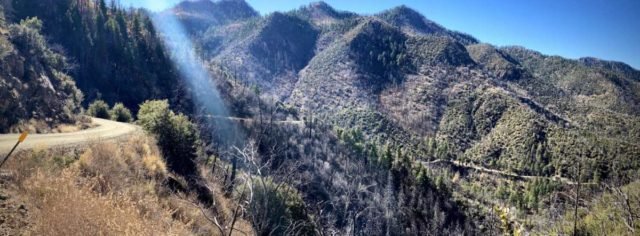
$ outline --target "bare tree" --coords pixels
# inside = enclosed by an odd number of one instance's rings
[[[636,226],[635,222],[640,219],[640,209],[634,209],[633,205],[640,205],[640,196],[630,196],[628,191],[626,192],[621,188],[608,185],[605,185],[605,188],[610,191],[613,198],[612,205],[617,208],[621,215],[622,221],[625,226],[631,234],[636,234]]]
[[[234,147],[246,166],[243,175],[243,179],[246,197],[242,196],[245,200],[245,207],[252,223],[257,234],[262,235],[271,235],[277,232],[282,232],[286,234],[297,234],[301,232],[310,225],[308,222],[300,221],[295,221],[289,222],[280,215],[279,216],[277,207],[282,207],[277,196],[280,191],[284,191],[282,195],[285,199],[282,199],[285,203],[291,195],[292,188],[288,186],[286,181],[276,181],[267,175],[272,160],[262,160],[258,154],[256,146],[252,141],[242,149]],[[294,172],[287,168],[287,171],[275,170],[276,174],[273,176],[282,176],[283,179],[290,179]]]

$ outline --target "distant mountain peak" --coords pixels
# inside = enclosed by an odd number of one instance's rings
[[[188,1],[183,1],[177,4],[173,9],[174,10],[189,10],[204,9],[202,8],[196,8],[204,6],[209,7],[215,4],[210,0],[186,0]]]
[[[424,16],[415,10],[405,5],[401,5],[399,6],[385,11],[377,15],[382,19],[387,21],[392,24],[404,29],[409,29],[415,31],[418,33],[433,33],[447,30],[435,23],[429,20]]]
[[[216,10],[212,8],[221,8],[230,7],[243,8],[239,10],[253,12],[256,17],[258,15],[256,11],[247,3],[243,0],[218,0],[214,1],[210,0],[186,0],[179,3],[174,7],[169,10],[174,11],[183,11],[204,12]],[[227,14],[230,14],[234,12],[224,12]]]
[[[317,2],[313,2],[294,11],[292,13],[300,17],[311,20],[314,24],[319,25],[326,25],[334,23],[342,19],[358,16],[354,13],[345,11],[339,11],[335,9],[324,1],[319,1]]]
[[[401,32],[388,23],[382,20],[375,18],[366,18],[358,24],[351,32],[347,34],[347,39],[352,38],[358,35],[363,33],[372,34],[385,34],[393,31],[395,35],[401,33]]]
[[[623,62],[613,61],[604,60],[592,57],[584,57],[578,59],[578,62],[587,67],[601,69],[610,70],[624,74],[628,76],[637,80],[640,80],[640,71]]]
[[[205,30],[214,25],[223,25],[232,22],[259,16],[259,14],[248,4],[243,0],[219,0],[215,1],[207,0],[187,0],[179,3],[174,7],[164,12],[166,14],[172,14],[177,16],[187,27],[191,32],[196,32]]]
[[[330,5],[323,1],[316,1],[318,2],[313,2],[309,4],[309,7],[319,9],[328,9],[333,11],[334,9]]]
[[[375,16],[401,29],[406,33],[413,35],[427,35],[431,34],[435,35],[446,36],[454,39],[465,45],[478,43],[478,40],[469,35],[449,30],[438,24],[428,19],[423,15],[417,11],[405,5],[401,5],[377,14]]]
[[[406,14],[411,15],[417,15],[421,17],[423,17],[422,14],[421,14],[415,10],[411,8],[406,5],[402,4],[402,5],[397,6],[389,10],[390,11],[397,11],[397,12]]]

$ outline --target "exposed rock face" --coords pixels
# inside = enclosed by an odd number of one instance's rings
[[[12,129],[21,122],[32,119],[45,122],[51,125],[57,123],[74,121],[74,115],[80,111],[80,103],[82,99],[82,93],[76,88],[74,80],[64,73],[67,65],[63,56],[52,51],[47,45],[42,35],[39,35],[38,20],[28,20],[20,24],[4,25],[0,26],[0,68],[3,68],[0,72],[0,132],[18,131]]]

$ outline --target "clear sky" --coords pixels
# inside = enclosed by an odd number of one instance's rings
[[[500,46],[511,45],[518,45],[550,55],[558,55],[569,58],[576,58],[590,56],[608,60],[622,61],[640,70],[640,0],[438,0],[325,0],[337,10],[346,10],[363,14],[373,14],[392,7],[404,4],[420,12],[428,18],[450,29],[468,33],[484,42]],[[315,0],[246,0],[252,7],[264,15],[274,11],[287,11],[307,4]],[[177,0],[120,0],[125,5],[134,2],[154,2],[155,10],[174,4]]]

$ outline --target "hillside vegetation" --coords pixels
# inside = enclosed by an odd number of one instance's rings
[[[640,153],[638,126],[639,83],[637,71],[621,63],[602,61],[590,58],[575,60],[546,55],[519,47],[496,47],[479,41],[470,36],[446,29],[404,5],[369,17],[335,10],[325,3],[314,3],[296,10],[208,28],[202,38],[196,37],[201,44],[202,55],[211,59],[211,67],[229,76],[233,88],[247,87],[260,92],[257,96],[300,110],[296,113],[306,120],[316,120],[342,129],[362,131],[363,145],[384,151],[385,147],[400,147],[415,161],[451,160],[519,175],[546,178],[578,179],[587,182],[626,184],[636,178],[639,162],[635,159]],[[452,185],[466,199],[471,198],[492,209],[494,205],[516,207],[514,224],[531,231],[531,225],[516,223],[524,215],[537,215],[519,196],[526,194],[519,189],[527,183],[514,182],[509,197],[499,200],[483,197],[470,187],[479,183],[463,181]],[[257,54],[249,45],[277,45],[265,53]],[[556,192],[569,191],[556,189],[552,191],[536,191],[536,198]],[[317,32],[317,37],[301,38],[301,32]],[[299,27],[294,33],[285,30],[289,24]],[[281,19],[277,27],[269,27],[275,19]],[[547,201],[535,200],[536,204],[555,204]],[[293,57],[301,65],[288,64]],[[590,189],[591,196],[603,190]],[[473,181],[493,181],[486,178],[480,178]],[[240,103],[250,106],[251,100]],[[233,89],[232,94],[245,90]],[[578,162],[581,174],[577,177]],[[267,65],[280,65],[272,69]],[[315,48],[306,42],[315,43]]]
[[[517,46],[497,47],[442,26],[404,5],[369,16],[338,10],[323,2],[261,16],[243,0],[186,1],[159,13],[126,8],[100,0],[16,0],[3,2],[7,16],[0,26],[0,88],[10,88],[1,92],[0,129],[13,130],[31,119],[43,119],[48,123],[71,122],[80,111],[80,103],[89,104],[86,114],[128,122],[135,120],[153,138],[135,137],[118,145],[98,142],[80,153],[28,152],[10,162],[12,170],[31,170],[6,182],[8,194],[24,201],[28,214],[18,206],[11,209],[17,226],[23,223],[25,233],[62,234],[66,232],[92,232],[145,234],[368,235],[571,235],[635,235],[638,231],[638,196],[636,189],[640,173],[640,72],[624,63],[585,58],[575,60],[547,55]],[[196,61],[209,71],[212,88],[187,88],[170,50],[172,35],[160,35],[151,20],[176,18],[193,43]],[[212,98],[192,99],[197,89],[216,89],[230,114],[209,114],[200,106]],[[98,223],[64,225],[58,220],[72,216]],[[59,209],[68,199],[78,199],[77,208]],[[67,228],[44,229],[43,225],[54,222]],[[99,214],[88,214],[93,206]]]
[[[182,92],[180,80],[159,36],[153,27],[148,12],[141,10],[129,11],[111,1],[58,0],[36,1],[12,0],[5,4],[8,12],[12,13],[7,17],[16,22],[26,18],[36,17],[43,22],[42,31],[59,50],[66,55],[71,66],[65,70],[73,77],[81,91],[85,94],[84,104],[100,98],[111,105],[120,102],[136,112],[137,105],[148,99],[157,98],[171,99],[174,104],[190,108]]]
[[[1,224],[0,233],[12,235],[32,234],[41,235],[83,235],[89,232],[97,234],[114,235],[221,235],[189,195],[175,191],[166,184],[170,181],[175,181],[153,139],[140,133],[130,138],[117,142],[96,142],[84,150],[59,150],[55,151],[37,150],[25,152],[8,162],[4,173],[0,180],[2,209],[0,218],[13,220],[14,224]],[[218,205],[218,218],[223,219],[223,214],[232,210],[231,205]],[[241,222],[237,224],[247,228],[246,223]]]
[[[75,82],[68,74],[69,64],[66,58],[58,52],[54,51],[41,33],[43,22],[35,17],[22,20],[18,23],[9,23],[4,16],[4,12],[0,11],[0,65],[2,69],[0,73],[0,133],[29,129],[29,123],[46,123],[45,127],[61,123],[73,123],[76,119],[75,115],[80,111],[80,103],[84,96],[78,89]]]

